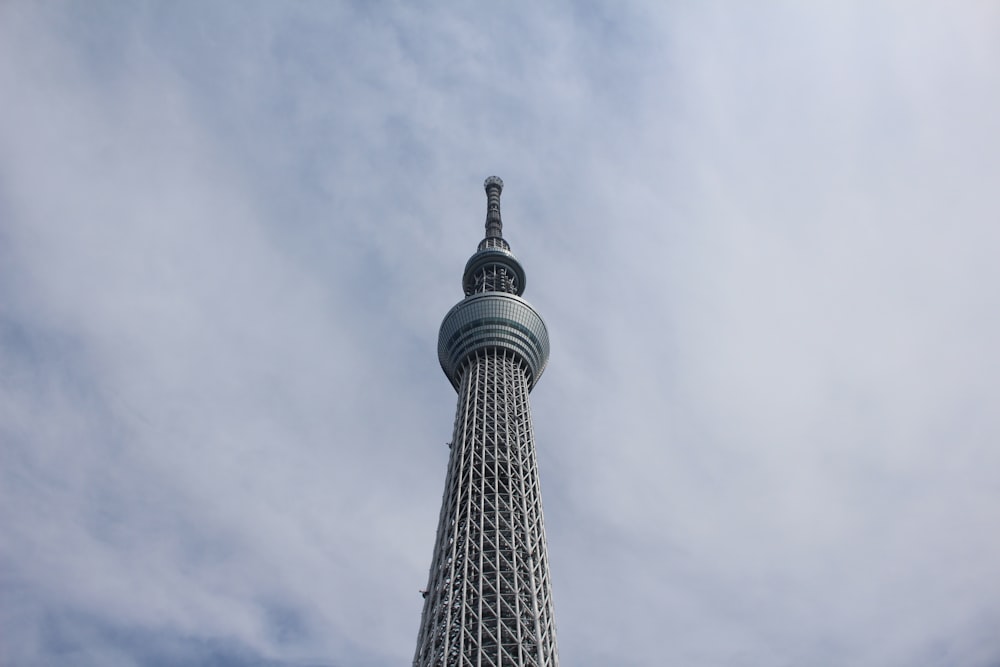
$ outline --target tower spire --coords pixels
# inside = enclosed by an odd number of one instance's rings
[[[479,242],[477,250],[467,263],[463,277],[463,287],[466,295],[491,291],[501,291],[520,295],[524,292],[525,280],[524,269],[510,250],[510,245],[502,236],[502,223],[500,211],[500,197],[503,187],[503,182],[498,176],[491,176],[484,181],[484,186],[487,196],[487,213],[485,227],[485,237]]]
[[[500,211],[500,197],[503,187],[503,182],[498,176],[490,176],[485,180],[484,185],[487,194],[488,206],[486,221],[486,238],[502,238],[502,223]]]

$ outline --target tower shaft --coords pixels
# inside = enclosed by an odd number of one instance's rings
[[[492,349],[474,356],[463,369],[448,475],[416,658],[413,665],[492,665],[557,666],[553,613],[535,451],[529,410],[527,376],[521,361],[512,353]]]
[[[558,667],[550,578],[534,441],[528,397],[548,359],[548,337],[543,321],[519,295],[523,288],[523,270],[504,243],[502,249],[491,243],[474,254],[465,271],[466,298],[446,315],[439,337],[439,356],[443,368],[459,394],[445,489],[413,667]],[[500,239],[499,179],[486,179],[489,206],[486,237]],[[486,290],[467,287],[484,285],[482,278],[501,269],[521,278],[518,284],[485,282]]]

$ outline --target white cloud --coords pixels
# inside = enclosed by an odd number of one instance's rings
[[[19,629],[1,660],[21,664],[130,664],[225,659],[382,665],[409,659],[443,479],[454,398],[434,359],[436,326],[459,294],[460,269],[482,231],[481,179],[493,171],[505,178],[504,230],[528,270],[528,297],[546,317],[554,340],[551,364],[534,397],[562,656],[566,664],[728,664],[990,665],[998,660],[997,436],[998,300],[992,184],[1000,180],[996,13],[990,6],[937,7],[885,2],[818,7],[653,7],[472,10],[350,7],[216,8],[6,5],[0,16],[0,256],[2,500],[3,625]]]

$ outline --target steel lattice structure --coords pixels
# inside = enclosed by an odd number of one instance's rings
[[[499,200],[503,182],[494,176],[485,181],[488,203],[485,237],[467,264],[462,281],[466,297],[446,315],[439,333],[438,353],[442,368],[459,394],[447,478],[413,667],[467,666],[556,667],[558,662],[549,569],[528,395],[545,368],[549,351],[548,333],[540,316],[521,296],[525,286],[525,272],[502,236]]]

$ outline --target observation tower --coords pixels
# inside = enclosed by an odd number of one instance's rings
[[[462,280],[465,297],[447,313],[440,329],[438,343],[439,363],[459,395],[444,494],[413,667],[527,667],[556,667],[558,662],[549,569],[528,394],[537,383],[548,361],[549,343],[546,327],[538,313],[521,297],[525,288],[525,271],[502,236],[500,201],[503,182],[495,176],[486,179],[487,211],[485,236],[466,265]]]

